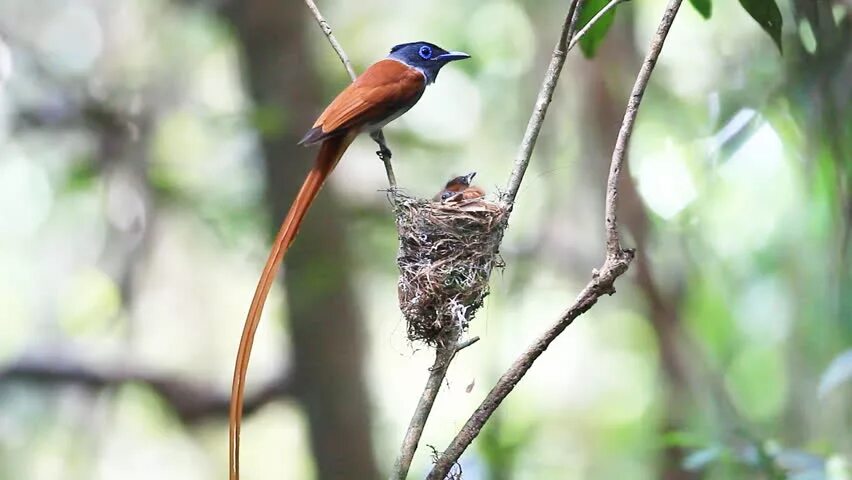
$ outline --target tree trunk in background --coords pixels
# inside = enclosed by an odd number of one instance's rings
[[[364,335],[362,321],[352,288],[352,264],[347,248],[344,214],[333,188],[325,187],[304,223],[286,262],[286,283],[294,365],[294,392],[308,415],[311,442],[319,479],[374,479],[380,477],[375,461],[371,438],[370,404],[364,382]],[[323,103],[318,94],[318,77],[311,64],[307,33],[316,27],[305,14],[303,2],[293,0],[246,0],[229,5],[225,15],[233,25],[242,50],[249,88],[267,128],[261,127],[267,172],[267,196],[276,232],[317,151],[296,146],[301,134],[309,128]],[[319,32],[311,32],[317,41],[325,41]]]

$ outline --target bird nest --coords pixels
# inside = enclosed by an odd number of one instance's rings
[[[400,308],[407,322],[408,338],[412,341],[421,341],[431,346],[445,345],[456,340],[467,329],[489,292],[489,279],[493,269],[503,267],[499,249],[506,223],[505,209],[501,205],[482,199],[464,200],[460,202],[444,203],[410,197],[400,192],[393,192],[393,199],[400,244],[397,260],[400,271],[398,290]]]

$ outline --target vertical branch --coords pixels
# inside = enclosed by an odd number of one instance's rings
[[[534,362],[549,346],[575,319],[595,305],[601,296],[614,293],[614,281],[627,270],[633,258],[633,250],[622,250],[619,242],[616,216],[617,186],[619,176],[642,97],[665,40],[679,8],[683,0],[670,0],[667,6],[659,27],[634,85],[612,156],[610,172],[607,183],[605,224],[606,232],[606,258],[600,270],[593,273],[593,278],[582,291],[575,302],[556,323],[552,326],[525,351],[502,376],[436,462],[427,480],[442,480],[478,434],[491,416],[532,366]],[[527,162],[521,156],[516,164],[520,169],[513,173],[510,188],[520,183],[520,178],[516,178],[516,172],[521,178]],[[507,192],[513,199],[517,187]]]
[[[427,420],[450,363],[455,353],[453,347],[436,347],[435,360],[430,370],[430,374],[423,392],[412,417],[407,431],[402,443],[399,456],[396,460],[390,478],[392,480],[405,480]]]
[[[390,478],[392,480],[405,480],[418,445],[435,400],[445,377],[450,364],[456,353],[478,341],[480,337],[473,337],[467,341],[447,347],[437,347],[434,364],[430,369],[430,374],[423,392],[411,420],[407,431],[402,443],[399,456],[396,460]]]
[[[618,255],[620,251],[616,213],[616,209],[618,193],[617,186],[618,179],[625,157],[639,107],[649,80],[681,2],[680,0],[671,0],[668,5],[634,84],[612,155],[610,170],[607,185],[605,218],[607,239],[606,243],[607,257]]]
[[[303,0],[313,15],[319,26],[327,38],[331,46],[338,56],[353,82],[357,79],[357,75],[347,55],[333,33],[329,23],[325,19],[314,2],[313,0]]]
[[[511,209],[528,165],[536,142],[550,104],[567,55],[569,39],[573,36],[579,16],[585,0],[573,0],[564,21],[560,36],[556,44],[534,107],[517,154],[506,191],[502,196],[502,200]]]

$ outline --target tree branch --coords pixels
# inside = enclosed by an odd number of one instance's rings
[[[606,257],[600,270],[593,272],[593,278],[582,291],[571,307],[563,314],[561,318],[526,350],[501,377],[480,405],[436,462],[427,479],[432,480],[442,480],[479,433],[492,414],[532,366],[534,362],[563,331],[578,317],[590,309],[602,295],[614,293],[614,281],[627,270],[633,257],[633,250],[622,250],[619,240],[615,210],[617,199],[617,183],[635,121],[640,102],[665,40],[682,0],[670,0],[644,62],[635,82],[613,153],[607,186],[605,223],[606,235]],[[521,154],[516,164],[520,169],[521,178],[528,162]],[[518,185],[521,179],[515,177],[513,171],[513,179],[510,183],[510,187]],[[547,102],[537,102],[536,112],[542,108],[546,109]],[[564,44],[564,36],[554,53],[554,59],[560,55],[560,43]],[[508,192],[512,201],[517,191],[516,187]],[[546,78],[543,91],[550,85]],[[522,155],[526,150],[522,147]],[[535,112],[531,124],[536,116]]]
[[[321,29],[327,38],[331,46],[338,56],[353,82],[357,79],[357,75],[347,55],[333,33],[329,23],[325,19],[314,2],[313,0],[303,0],[313,15]]]
[[[507,206],[510,212],[513,207],[515,199],[527,168],[550,103],[567,56],[568,44],[575,31],[580,12],[586,0],[573,0],[564,21],[560,36],[556,44],[534,107],[519,148],[506,190],[503,194],[501,199]]]
[[[516,165],[511,177],[508,193],[503,200],[511,207],[520,184],[546,113],[547,108],[551,100],[568,51],[576,42],[574,35],[580,11],[586,0],[573,0],[566,15],[559,41],[558,40],[521,147],[521,161],[516,161]],[[433,404],[450,363],[455,353],[478,340],[478,336],[466,342],[459,344],[451,351],[440,348],[436,350],[436,357],[429,379],[412,418],[390,478],[400,480],[405,479]],[[612,4],[606,6],[603,11],[591,19],[583,33],[607,11],[623,0],[613,0]]]
[[[445,377],[450,364],[456,353],[478,341],[480,337],[475,337],[459,343],[451,347],[437,347],[434,364],[430,369],[430,374],[423,392],[411,420],[402,444],[399,456],[396,461],[391,476],[391,480],[405,480],[418,445],[435,400]]]
[[[313,15],[316,21],[328,40],[331,46],[334,50],[343,64],[352,81],[356,81],[357,75],[347,55],[333,33],[329,23],[325,19],[314,2],[313,0],[304,0],[306,5]],[[395,176],[391,162],[390,154],[381,154],[377,153],[383,163],[386,171],[386,175],[391,189],[395,189],[397,185]],[[387,149],[384,143],[384,139],[383,132],[380,130],[375,133],[376,142],[380,144],[380,153]]]
[[[49,386],[68,384],[78,385],[94,390],[120,386],[127,383],[143,383],[158,393],[165,401],[171,405],[182,422],[192,425],[211,418],[223,418],[228,416],[230,399],[228,395],[211,387],[161,374],[134,368],[117,366],[122,362],[112,362],[107,366],[99,367],[89,366],[78,360],[62,358],[38,359],[25,359],[13,363],[0,371],[0,384],[17,381]],[[269,383],[245,401],[245,413],[250,413],[276,399],[288,396],[291,392],[291,382],[289,377],[283,377]]]
[[[517,155],[507,188],[502,197],[503,202],[511,209],[530,161],[531,156],[551,101],[568,52],[575,47],[581,38],[608,12],[619,4],[630,0],[612,0],[606,5],[578,32],[574,33],[581,9],[586,0],[579,2],[575,0],[572,4],[566,17],[561,36],[556,45],[544,79]]]
[[[647,85],[675,16],[682,0],[671,0],[667,6],[660,24],[635,82],[625,113],[612,156],[609,177],[607,183],[606,208],[607,256],[617,255],[620,250],[616,216],[617,192],[617,182],[633,129],[636,116]]]

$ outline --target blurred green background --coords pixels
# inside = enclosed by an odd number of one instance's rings
[[[3,0],[0,4],[0,479],[220,479],[227,470],[227,404],[237,339],[271,239],[315,152],[294,144],[349,78],[300,0]],[[639,255],[613,295],[582,317],[544,354],[461,460],[465,479],[851,479],[852,454],[852,246],[852,3],[842,0],[780,0],[783,52],[735,0],[714,0],[709,20],[686,1],[669,36],[640,112],[619,204],[625,246],[637,247]],[[244,479],[373,479],[387,475],[433,359],[429,349],[408,343],[396,298],[396,238],[383,169],[368,138],[355,142],[315,205],[288,259],[283,281],[273,292],[256,341],[248,383],[248,416],[242,433]],[[603,191],[611,152],[630,88],[664,7],[664,0],[636,0],[622,5],[593,59],[571,51],[501,250],[508,267],[492,277],[492,293],[469,332],[483,339],[455,359],[427,426],[410,477],[422,479],[430,462],[430,445],[441,451],[510,362],[568,306],[603,258]],[[568,3],[554,0],[328,1],[319,4],[359,72],[395,44],[420,39],[473,54],[473,59],[448,66],[414,109],[386,129],[400,185],[416,195],[432,195],[448,177],[476,170],[478,182],[492,194],[504,186]]]

